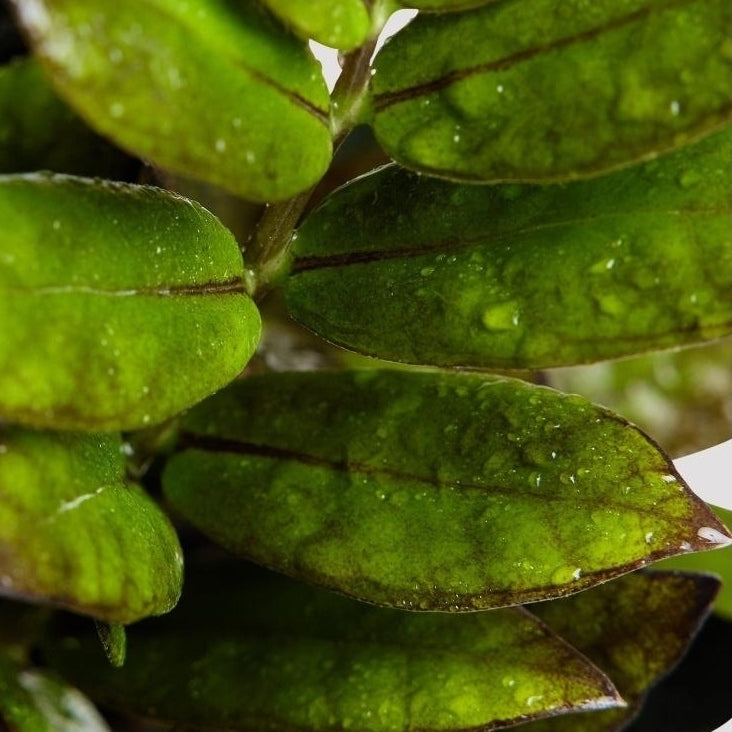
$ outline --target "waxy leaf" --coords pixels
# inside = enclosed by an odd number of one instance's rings
[[[622,704],[608,678],[522,609],[507,609],[459,616],[435,613],[414,614],[373,607],[269,575],[261,576],[231,565],[203,566],[197,575],[187,577],[186,592],[179,608],[171,616],[129,629],[129,659],[120,671],[107,667],[93,639],[60,638],[50,649],[50,662],[99,703],[151,717],[214,729],[284,732],[315,732],[351,729],[365,732],[490,730],[575,709],[605,708]],[[210,577],[201,581],[201,570]]]
[[[171,459],[162,479],[169,502],[195,526],[231,551],[297,578],[318,583],[370,602],[416,610],[477,610],[573,593],[664,556],[731,543],[728,532],[703,503],[687,489],[671,464],[647,437],[616,416],[582,399],[510,379],[459,374],[366,371],[362,372],[277,374],[238,382],[192,410],[184,423],[182,438],[188,449]]]
[[[260,322],[257,310],[242,288],[243,265],[239,249],[231,234],[206,209],[176,195],[152,188],[100,182],[63,176],[31,175],[0,177],[0,321],[4,330],[0,342],[0,418],[37,426],[76,429],[130,429],[163,421],[234,379],[251,356],[259,336]]]
[[[393,166],[364,177],[334,193],[300,228],[294,247],[296,258],[286,292],[292,316],[334,343],[382,358],[413,363],[511,368],[533,368],[589,362],[712,339],[732,332],[732,232],[730,228],[732,140],[728,129],[659,160],[596,179],[560,185],[518,185],[470,186],[423,178]]]
[[[316,4],[305,0],[263,0],[266,6],[297,34],[306,39],[313,39],[325,45],[342,50],[351,50],[365,41],[371,28],[371,21],[364,0],[320,0]]]
[[[526,728],[526,732],[617,732],[639,710],[644,694],[653,683],[670,671],[687,649],[707,613],[721,583],[711,576],[665,572],[641,573],[631,574],[590,591],[549,603],[539,603],[527,608],[608,674],[629,706],[625,709],[604,710],[590,715],[574,715],[560,719],[541,721]]]
[[[32,58],[25,58],[0,68],[0,173],[12,173],[46,169],[58,172],[127,179],[139,164],[91,131],[63,101],[55,94],[38,65]]]
[[[78,691],[39,671],[21,669],[8,658],[0,656],[0,727],[5,730],[21,732],[111,732],[108,726],[89,700]]]
[[[13,0],[19,20],[60,94],[96,129],[116,141],[119,145],[162,166],[206,180],[241,196],[258,200],[285,199],[313,185],[327,169],[331,156],[331,140],[328,125],[329,98],[319,65],[302,44],[250,3],[228,3],[223,0],[130,0],[112,5],[106,0]]]
[[[715,129],[729,120],[732,109],[729,80],[732,69],[729,29],[732,24],[732,7],[727,0],[594,0],[589,10],[585,0],[512,0],[457,14],[417,18],[376,56],[373,84],[376,136],[388,154],[406,166],[436,175],[473,181],[563,179],[593,174],[647,158]]]
[[[174,529],[157,505],[138,487],[125,484],[123,457],[119,438],[111,435],[84,435],[76,433],[39,433],[8,426],[0,428],[0,594],[43,603],[49,603],[113,623],[129,623],[149,615],[167,612],[177,603],[182,584],[182,555]]]

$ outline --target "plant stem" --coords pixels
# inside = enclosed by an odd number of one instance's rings
[[[245,286],[248,294],[260,301],[280,278],[286,274],[289,264],[289,252],[293,233],[311,199],[316,186],[309,189],[283,202],[267,205],[250,240],[245,247]],[[370,63],[378,37],[388,16],[378,0],[372,7],[373,26],[369,39],[360,47],[342,57],[341,65],[342,70],[331,96],[331,126],[334,152],[338,149],[351,130],[363,120],[368,108],[368,87],[370,76]]]

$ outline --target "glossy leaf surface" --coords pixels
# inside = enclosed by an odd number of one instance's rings
[[[157,505],[138,487],[125,484],[121,442],[117,436],[33,432],[10,426],[0,428],[0,593],[11,597],[52,604],[114,623],[129,623],[149,615],[167,612],[175,605],[182,588],[182,555],[174,529]]]
[[[65,103],[61,101],[52,89],[36,62],[29,57],[0,68],[0,173],[14,173],[43,169],[84,175],[126,179],[136,167],[136,163],[90,130]]]
[[[285,732],[356,729],[371,732],[416,729],[427,731],[493,729],[518,721],[564,712],[571,708],[603,708],[621,703],[608,679],[523,610],[511,609],[457,616],[437,613],[413,614],[373,607],[270,575],[258,575],[233,565],[203,568],[206,577],[190,572],[181,606],[166,618],[129,629],[129,658],[122,670],[109,669],[93,640],[61,639],[49,653],[52,663],[97,701],[146,716],[214,729]]]
[[[725,529],[681,481],[672,465],[642,433],[608,412],[581,399],[514,380],[455,374],[368,371],[360,372],[279,374],[237,382],[191,411],[183,426],[183,441],[190,448],[169,461],[163,479],[165,493],[175,509],[208,536],[234,552],[295,577],[322,584],[370,602],[418,610],[472,610],[526,602],[573,593],[664,556],[730,542]]]
[[[206,209],[178,196],[148,187],[120,185],[62,176],[29,175],[0,178],[0,217],[4,227],[0,237],[0,321],[4,326],[0,345],[0,417],[36,426],[77,429],[130,429],[162,421],[199,400],[236,377],[256,347],[260,326],[257,310],[242,288],[243,266],[239,249],[231,234]]]
[[[719,588],[719,581],[709,576],[666,572],[632,573],[588,592],[554,602],[531,605],[529,609],[612,678],[629,707],[625,709],[603,710],[590,715],[574,715],[560,719],[542,721],[526,727],[526,732],[617,732],[638,711],[647,688],[671,670],[685,652],[705,617]]]
[[[40,672],[32,670],[22,670],[7,658],[0,656],[0,725],[6,730],[22,732],[110,732],[110,729],[91,703],[78,691]]]
[[[547,186],[527,185],[469,186],[427,179],[391,166],[336,191],[301,227],[294,246],[296,258],[287,288],[288,308],[294,317],[334,343],[380,358],[415,363],[512,368],[536,368],[594,361],[715,338],[732,332],[732,234],[729,226],[732,146],[728,129],[664,158],[594,180]]]
[[[376,58],[374,84],[375,134],[388,154],[406,166],[435,175],[474,181],[563,179],[599,173],[668,150],[712,130],[731,118],[732,102],[729,91],[732,56],[729,42],[732,8],[726,0],[596,0],[589,11],[585,0],[510,0],[464,13],[418,18],[388,44]]]
[[[327,46],[343,50],[350,50],[364,42],[369,34],[371,22],[364,0],[320,0],[316,4],[305,0],[264,0],[266,6],[296,33],[305,39],[313,39]]]
[[[319,64],[297,40],[250,3],[228,3],[223,0],[195,0],[184,4],[174,0],[131,0],[111,6],[106,0],[40,0],[30,3],[13,0],[18,17],[60,93],[90,124],[125,148],[164,167],[204,179],[249,199],[271,200],[288,198],[315,183],[327,168],[332,150],[327,118],[329,101]]]

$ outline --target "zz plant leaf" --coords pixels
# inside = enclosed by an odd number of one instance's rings
[[[203,0],[181,3],[176,0],[131,0],[111,6],[106,0],[12,0],[19,19],[60,94],[96,129],[127,149],[173,171],[200,178],[247,198],[264,201],[287,198],[313,185],[325,171],[331,156],[327,92],[318,64],[307,49],[250,3]]]
[[[215,541],[247,558],[300,579],[319,583],[372,603],[417,610],[476,610],[550,598],[576,592],[665,556],[731,543],[729,534],[711,511],[687,489],[671,464],[648,438],[618,417],[583,400],[514,380],[471,375],[369,371],[361,372],[276,374],[237,382],[191,411],[181,429],[186,450],[169,461],[162,481],[167,498],[181,514]]]
[[[619,706],[623,703],[603,673],[520,607],[458,616],[441,613],[414,614],[376,608],[274,576],[243,571],[231,565],[204,564],[189,576],[185,597],[175,614],[130,629],[130,657],[124,668],[114,671],[101,658],[92,636],[80,641],[60,637],[48,646],[51,663],[94,699],[114,709],[215,730],[271,730],[275,732],[319,732],[325,729],[383,732],[411,729],[438,732],[501,728],[520,722],[582,709],[589,710]]]
[[[732,332],[732,236],[729,228],[732,140],[729,128],[664,158],[597,179],[550,186],[526,185],[468,186],[426,179],[392,165],[336,191],[299,229],[294,247],[295,259],[286,290],[290,314],[332,342],[381,358],[412,363],[510,368],[535,368],[588,362],[717,338]]]
[[[387,153],[403,165],[435,175],[472,181],[564,179],[598,173],[670,150],[726,123],[732,110],[728,81],[732,67],[728,35],[732,14],[728,0],[595,0],[590,10],[584,0],[509,0],[462,13],[417,18],[377,55],[373,85],[374,131]]]
[[[53,604],[112,623],[130,623],[148,615],[166,613],[177,603],[182,583],[182,553],[174,530],[161,508],[139,487],[125,484],[122,445],[118,436],[71,433],[37,433],[17,427],[0,427],[0,593],[11,597]]]
[[[0,220],[6,223],[0,238],[0,322],[4,323],[0,346],[0,417],[39,427],[106,430],[137,428],[165,420],[227,383],[239,373],[256,346],[260,327],[258,311],[242,288],[243,262],[233,236],[204,208],[178,196],[153,188],[42,174],[0,178]]]
[[[634,573],[586,592],[551,603],[538,603],[527,608],[611,676],[628,704],[628,708],[602,710],[590,715],[582,715],[542,721],[527,727],[527,732],[616,732],[639,711],[643,696],[651,685],[673,668],[687,649],[709,609],[720,587],[720,580],[708,575],[653,571]]]

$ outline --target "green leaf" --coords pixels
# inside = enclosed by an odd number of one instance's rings
[[[633,573],[588,592],[554,602],[532,605],[529,609],[612,678],[628,705],[627,709],[604,710],[591,715],[580,715],[538,722],[526,728],[526,732],[612,732],[620,729],[640,708],[644,694],[652,684],[671,670],[684,654],[708,612],[710,604],[719,589],[719,582],[708,576],[667,572]]]
[[[124,466],[120,438],[112,435],[85,435],[74,433],[38,433],[10,426],[0,428],[0,593],[8,596],[53,604],[112,623],[130,623],[148,615],[166,613],[176,604],[182,588],[182,555],[175,532],[165,515],[141,488],[124,483]]]
[[[296,257],[286,291],[290,314],[332,342],[381,358],[417,363],[508,368],[531,368],[587,362],[712,339],[732,332],[732,235],[729,227],[732,143],[728,129],[659,160],[593,180],[546,186],[526,185],[468,186],[427,179],[392,166],[360,179],[334,193],[299,229],[294,246]]]
[[[0,177],[0,318],[4,331],[0,344],[0,417],[40,427],[105,430],[131,429],[163,421],[229,382],[241,371],[256,346],[260,328],[258,312],[242,288],[243,262],[232,235],[207,210],[181,197],[153,188],[42,174]]]
[[[52,663],[96,700],[112,708],[213,729],[284,732],[356,729],[371,732],[413,729],[429,731],[492,729],[515,722],[564,712],[572,708],[603,708],[622,704],[607,678],[526,612],[515,608],[456,616],[437,613],[414,614],[376,608],[269,575],[259,575],[230,564],[205,566],[187,579],[185,596],[176,612],[166,618],[129,629],[130,652],[125,668],[116,671],[105,664],[93,639],[59,639],[48,652]]]
[[[460,11],[485,5],[499,0],[401,0],[400,4],[406,7],[418,9],[424,12],[449,12]]]
[[[0,724],[4,729],[22,732],[110,732],[110,729],[88,699],[75,689],[39,671],[21,669],[8,659],[0,655]]]
[[[332,155],[328,119],[329,99],[319,65],[303,45],[250,3],[229,4],[223,0],[131,0],[111,6],[106,0],[41,0],[31,3],[13,0],[19,19],[60,94],[96,129],[116,141],[119,145],[162,166],[206,180],[242,196],[258,200],[285,199],[315,184],[325,171]]]
[[[266,6],[297,34],[305,39],[313,39],[325,45],[342,50],[350,50],[362,44],[367,38],[371,28],[371,20],[363,0],[320,0],[316,4],[305,0],[263,0]]]
[[[117,667],[123,667],[126,657],[126,635],[125,626],[115,623],[106,623],[101,621],[95,620],[95,626],[101,643],[107,657],[112,666]]]
[[[23,58],[0,68],[0,173],[12,173],[48,169],[66,173],[126,179],[139,164],[92,132],[53,91],[38,65],[32,58]]]
[[[732,53],[729,36],[732,7],[727,0],[596,0],[589,11],[585,0],[513,0],[458,14],[418,18],[390,42],[376,58],[373,83],[376,136],[388,154],[405,166],[440,176],[475,181],[564,179],[593,174],[654,156],[715,129],[730,119],[732,100],[729,93]]]
[[[171,505],[196,527],[233,552],[297,578],[321,584],[370,602],[416,610],[476,610],[559,596],[575,592],[665,556],[729,543],[728,533],[704,504],[687,489],[671,464],[648,438],[618,417],[582,399],[514,380],[459,374],[376,371],[276,374],[237,382],[191,411],[182,428],[186,450],[168,462],[162,482]]]

